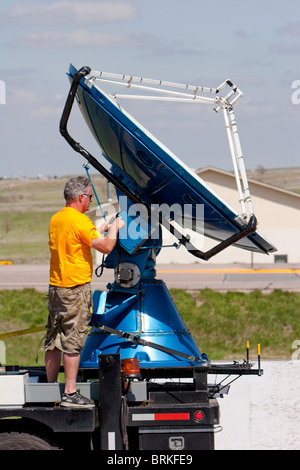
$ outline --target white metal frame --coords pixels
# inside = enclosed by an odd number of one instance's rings
[[[151,100],[198,103],[212,105],[214,109],[217,113],[222,110],[225,123],[225,127],[229,145],[241,208],[241,213],[238,219],[241,224],[246,224],[249,219],[254,213],[244,162],[240,141],[237,129],[236,119],[234,114],[233,107],[243,95],[240,89],[230,80],[226,80],[217,88],[189,85],[178,83],[111,73],[94,71],[92,70],[86,78],[86,84],[89,86],[105,83],[126,87],[129,93],[115,93],[110,97],[115,100],[120,99]],[[145,95],[129,94],[133,90],[142,90],[148,93],[158,93],[161,95]],[[227,94],[223,97],[218,93],[226,87],[230,88]],[[213,97],[203,96],[203,94],[207,94],[216,95]]]

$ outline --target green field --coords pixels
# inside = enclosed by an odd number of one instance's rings
[[[294,341],[300,338],[300,325],[299,321],[300,301],[300,295],[295,293],[276,291],[267,295],[257,291],[249,293],[240,293],[236,292],[220,293],[207,289],[200,291],[188,292],[173,289],[170,292],[186,325],[191,332],[198,345],[201,352],[206,353],[211,360],[241,360],[245,358],[246,340],[250,340],[250,359],[255,360],[257,352],[257,344],[261,344],[261,352],[262,358],[283,359],[290,359],[293,352],[292,345]],[[22,291],[13,290],[0,291],[0,334],[47,324],[47,301],[44,294],[31,289],[26,289]],[[43,343],[42,339],[45,333],[35,333],[5,339],[6,359],[6,364],[35,365],[36,357],[39,352],[37,365],[44,365]]]
[[[293,342],[300,339],[299,315],[300,307],[300,294],[277,291],[267,295],[257,291],[248,294],[233,292],[223,294],[209,290],[190,292],[172,289],[171,293],[186,324],[192,333],[201,351],[206,353],[210,359],[240,359],[245,357],[246,340],[250,340],[251,354],[255,359],[257,343],[261,344],[262,357],[290,359],[293,353],[292,346]],[[48,227],[50,217],[64,206],[63,190],[67,177],[60,178],[0,180],[0,261],[8,260],[14,263],[41,264],[49,264]],[[31,289],[20,291],[0,291],[0,333],[45,325],[47,321],[47,303],[45,295]],[[34,365],[43,333],[5,339],[5,343],[8,363],[13,364]],[[270,184],[278,183],[282,188],[300,191],[300,169],[265,170],[261,168],[248,175]],[[101,202],[106,200],[106,182],[99,174],[91,177]],[[43,352],[40,352],[38,364],[43,364]],[[91,209],[97,205],[94,200]]]
[[[68,176],[56,178],[16,179],[0,179],[0,261],[9,260],[17,264],[44,264],[49,262],[48,235],[48,226],[51,216],[65,205],[63,189]],[[253,178],[265,183],[300,192],[300,167],[295,168],[267,169],[262,167],[255,170],[247,171],[249,178]],[[101,175],[91,173],[93,183],[101,203],[105,202],[107,197],[107,182]],[[97,207],[95,197],[90,209]],[[93,219],[95,212],[91,211],[88,215]],[[82,174],[86,175],[84,169]]]
[[[48,227],[51,216],[65,205],[63,194],[63,190],[67,177],[60,178],[38,179],[0,180],[0,261],[8,260],[16,264],[49,264],[48,234]],[[105,201],[107,193],[105,180],[100,176],[93,176],[93,183],[101,203]],[[95,199],[89,208],[94,209],[97,205]],[[93,219],[95,213],[93,211],[89,216]]]

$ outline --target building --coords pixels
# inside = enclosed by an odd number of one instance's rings
[[[251,252],[234,247],[230,247],[212,258],[206,262],[194,257],[183,247],[176,248],[171,246],[177,241],[167,231],[163,232],[164,245],[167,247],[162,249],[157,258],[157,263],[162,264],[172,263],[177,264],[187,264],[202,263],[216,264],[241,263],[251,265],[281,263],[300,264],[300,194],[285,190],[253,180],[248,180],[255,214],[258,221],[258,230],[278,251],[269,255]],[[202,179],[233,208],[238,212],[240,212],[236,183],[234,174],[211,167],[207,167],[197,171],[198,176]],[[217,243],[216,242],[200,235],[193,238],[193,242],[200,250],[206,251]]]

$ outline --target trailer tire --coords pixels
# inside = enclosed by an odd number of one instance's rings
[[[35,435],[28,432],[13,432],[4,432],[0,433],[0,451],[5,450],[61,450],[61,448],[56,444],[44,438],[44,436]]]

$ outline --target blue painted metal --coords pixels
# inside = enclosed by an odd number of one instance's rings
[[[93,296],[94,304],[94,311],[98,311],[92,318],[92,324],[104,325],[117,330],[130,333],[144,340],[185,354],[189,356],[194,356],[198,360],[191,360],[150,347],[135,343],[103,331],[95,326],[89,335],[81,355],[81,367],[97,367],[99,354],[120,354],[121,358],[138,358],[141,367],[166,367],[200,365],[207,359],[201,353],[191,334],[187,329],[176,307],[164,282],[153,278],[140,281],[138,290],[131,289],[127,290],[119,288],[115,285],[106,293],[106,309],[99,312],[97,300],[101,299],[103,294],[95,291]]]
[[[122,263],[133,263],[141,273],[140,281],[134,286],[130,288],[122,287],[116,282],[108,286],[108,291],[93,291],[93,310],[92,323],[93,327],[87,339],[81,355],[81,367],[97,367],[99,354],[120,354],[122,360],[129,357],[138,357],[141,367],[163,367],[201,365],[206,359],[201,353],[191,334],[187,329],[164,282],[156,279],[155,259],[161,248],[162,241],[161,237],[155,240],[148,239],[135,255],[130,253],[119,243],[106,259],[105,266],[109,269],[114,269]],[[196,358],[197,360],[191,360],[150,347],[134,343],[99,329],[96,325],[104,325],[119,331],[130,333],[142,339]],[[131,247],[129,239],[129,252]]]
[[[180,205],[184,214],[184,206],[188,205],[192,207],[203,204],[204,208],[203,220],[194,221],[198,214],[192,214],[189,225],[185,219],[186,228],[194,222],[194,226],[201,227],[203,222],[205,235],[216,240],[225,240],[232,235],[241,231],[241,226],[237,219],[238,214],[200,178],[147,131],[126,113],[120,107],[113,99],[95,86],[87,86],[82,79],[77,90],[79,107],[91,131],[102,150],[105,157],[111,164],[111,171],[120,181],[134,192],[147,205],[164,203],[169,207],[176,203]],[[260,233],[256,231],[237,242],[235,246],[255,252],[266,253],[277,251]],[[70,65],[69,76],[73,77],[77,70],[74,66]]]
[[[131,202],[127,198],[122,214],[127,226],[119,233],[119,239],[115,248],[106,259],[106,268],[115,270],[124,263],[130,264],[139,275],[136,281],[126,286],[126,280],[122,283],[117,276],[106,292],[95,291],[93,296],[94,312],[92,319],[93,327],[81,355],[81,367],[98,367],[98,355],[103,354],[120,354],[122,359],[130,357],[138,357],[141,367],[166,367],[200,365],[207,361],[206,355],[202,354],[183,321],[164,282],[156,279],[155,259],[162,246],[162,242],[159,224],[154,227],[156,237],[152,236],[153,225],[146,216],[137,236],[132,236],[129,230],[135,227],[136,219],[130,215]],[[204,206],[204,211],[201,215],[205,234],[218,240],[226,240],[230,236],[241,231],[241,227],[236,220],[237,214],[199,178],[126,113],[106,94],[91,84],[87,86],[82,79],[76,93],[80,109],[88,125],[101,148],[105,157],[111,164],[111,173],[116,177],[122,188],[127,188],[149,207],[154,204],[170,206],[176,203],[183,209],[186,204],[193,207],[199,204]],[[242,248],[259,252],[270,252],[274,248],[256,231],[235,244]],[[160,349],[136,342],[99,329],[99,324],[115,330],[125,332],[142,340],[159,345]],[[198,213],[190,210],[189,217],[190,226],[197,221]],[[70,80],[74,76],[76,70],[71,64],[69,72]],[[117,191],[121,207],[122,192]]]

